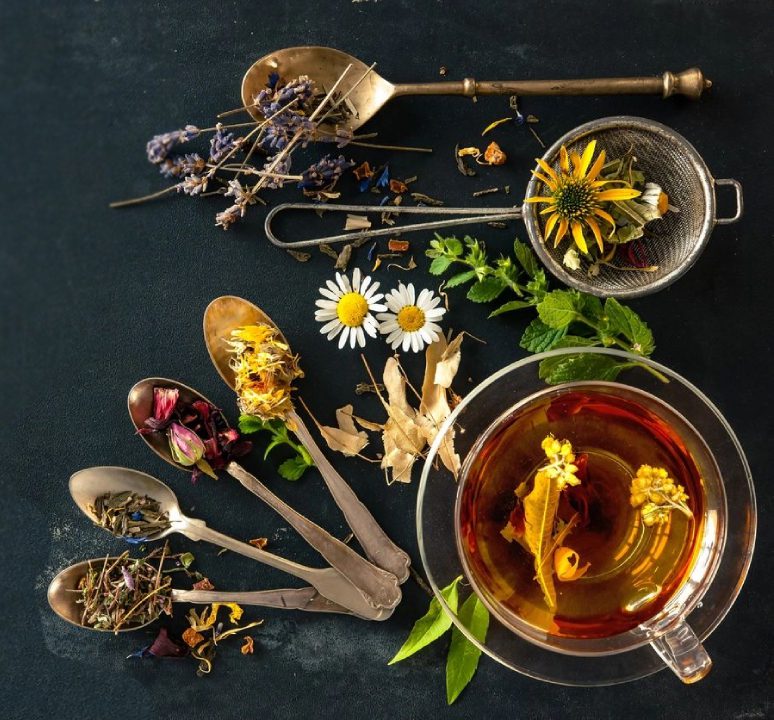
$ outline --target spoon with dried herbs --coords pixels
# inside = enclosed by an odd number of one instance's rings
[[[256,104],[256,99],[265,87],[267,78],[275,75],[285,77],[312,76],[320,87],[331,87],[347,68],[354,71],[339,86],[340,92],[347,97],[346,107],[349,111],[337,124],[356,129],[372,118],[391,98],[408,95],[458,95],[470,97],[485,95],[595,95],[622,94],[656,94],[665,98],[674,95],[683,95],[696,100],[711,84],[697,67],[678,73],[667,71],[659,76],[558,80],[477,81],[470,77],[462,80],[405,84],[393,84],[381,77],[362,61],[337,49],[319,46],[303,46],[276,50],[259,59],[249,68],[242,81],[242,98],[244,107],[255,119],[262,119]]]
[[[231,592],[175,589],[170,587],[170,578],[163,569],[164,561],[170,559],[163,548],[154,550],[143,558],[130,558],[128,551],[117,557],[86,560],[62,569],[50,583],[47,594],[49,605],[59,617],[79,627],[92,630],[116,633],[137,630],[150,624],[163,614],[172,615],[171,603],[180,602],[199,604],[218,602],[318,612],[352,613],[322,596],[312,587],[249,592]]]
[[[157,454],[173,466],[190,472],[191,467],[201,468],[201,462],[209,464],[202,471],[214,475],[210,462],[223,469],[278,513],[343,576],[362,593],[365,600],[375,608],[393,609],[401,600],[401,591],[395,575],[369,562],[350,547],[292,508],[234,460],[234,449],[245,444],[237,431],[228,427],[221,411],[199,392],[181,383],[163,378],[148,378],[135,384],[129,393],[128,405],[131,418],[140,435]],[[209,452],[228,437],[220,453]],[[198,418],[192,422],[190,416]]]
[[[303,375],[285,337],[269,316],[253,303],[235,296],[222,296],[212,301],[204,313],[203,326],[206,345],[216,369],[227,385],[237,393],[239,406],[243,416],[257,417],[264,422],[281,421],[297,436],[314,461],[335,501],[370,560],[403,582],[409,577],[410,557],[390,539],[349,485],[329,462],[303,421],[295,410],[291,398],[292,380]]]
[[[205,540],[307,581],[324,597],[350,610],[356,615],[365,619],[379,620],[386,619],[392,613],[392,609],[376,608],[365,598],[360,590],[354,586],[334,568],[312,568],[304,566],[237,540],[208,527],[203,520],[189,518],[183,514],[172,490],[162,482],[148,475],[132,469],[117,467],[95,467],[76,472],[70,479],[70,492],[78,507],[96,524],[100,525],[100,518],[96,513],[97,499],[109,496],[102,504],[109,504],[110,498],[124,493],[148,499],[157,504],[160,517],[158,530],[148,533],[145,539],[149,541],[161,539],[173,533],[180,533],[194,541]],[[121,522],[116,525],[120,534],[122,527]],[[101,525],[111,533],[113,528]]]

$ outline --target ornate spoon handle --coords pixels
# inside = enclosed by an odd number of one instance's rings
[[[334,500],[344,515],[351,529],[371,561],[396,577],[401,584],[409,577],[410,557],[390,539],[349,485],[329,462],[305,424],[295,411],[290,411],[288,418],[296,427],[295,433],[314,460]]]
[[[337,570],[362,593],[365,600],[377,608],[391,609],[400,602],[401,593],[396,576],[369,562],[350,547],[304,516],[299,513],[278,497],[256,478],[237,463],[232,461],[226,467],[226,471],[247,489],[265,502],[281,516],[313,547]]]
[[[258,606],[316,612],[330,612],[353,615],[351,611],[333,602],[322,596],[312,587],[305,587],[296,589],[281,589],[261,591],[234,592],[172,589],[172,598],[173,602],[183,602],[195,604],[207,604],[215,602],[232,602],[244,605]]]

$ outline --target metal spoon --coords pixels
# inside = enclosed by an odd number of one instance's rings
[[[151,497],[160,504],[162,512],[166,512],[170,522],[170,527],[147,537],[147,541],[155,541],[174,533],[179,533],[195,541],[203,540],[228,549],[307,581],[324,597],[350,610],[355,614],[366,619],[379,620],[384,619],[391,614],[392,609],[375,608],[364,598],[362,593],[334,568],[309,568],[237,540],[208,527],[203,520],[189,518],[182,513],[175,494],[166,484],[144,473],[131,469],[119,467],[95,467],[76,472],[71,476],[69,486],[72,497],[84,514],[96,523],[96,518],[90,507],[97,497],[106,493],[131,492]]]
[[[394,608],[400,602],[401,593],[396,576],[370,563],[353,549],[295,510],[236,462],[232,461],[226,465],[225,470],[251,492],[260,498],[282,517],[339,572],[353,585],[360,589],[366,601],[378,608]],[[196,390],[176,381],[164,378],[148,378],[137,382],[129,392],[128,405],[130,416],[136,428],[144,428],[144,421],[152,415],[153,399],[153,388],[160,386],[175,387],[179,390],[181,399],[188,402],[203,400],[211,404],[209,400]],[[140,435],[158,455],[176,468],[190,472],[190,468],[183,467],[173,459],[165,433],[154,433]]]
[[[318,46],[302,46],[277,50],[257,60],[248,70],[243,78],[241,91],[243,104],[257,121],[263,119],[254,106],[254,97],[265,88],[269,74],[279,73],[285,80],[308,74],[322,90],[329,90],[349,65],[353,66],[339,87],[341,94],[346,95],[355,83],[367,73],[366,77],[348,94],[347,103],[352,113],[342,124],[355,129],[368,122],[391,98],[408,95],[460,95],[471,97],[482,95],[591,95],[626,94],[659,94],[665,98],[674,95],[683,95],[696,100],[712,84],[698,68],[691,68],[680,73],[664,72],[661,76],[558,80],[479,81],[469,78],[463,80],[407,84],[393,84],[369,69],[368,65],[348,54],[337,49]]]
[[[295,410],[291,410],[287,418],[296,428],[294,432],[313,458],[334,500],[342,511],[351,529],[371,561],[396,576],[401,583],[408,579],[410,560],[409,556],[393,543],[349,485],[328,461],[309,430]],[[209,354],[218,372],[229,387],[235,390],[235,379],[230,363],[232,357],[225,342],[231,335],[232,330],[246,325],[263,324],[276,327],[284,343],[289,344],[277,326],[265,312],[245,299],[234,296],[222,296],[212,301],[205,311],[203,324],[205,340]]]
[[[195,604],[209,604],[215,602],[231,602],[246,605],[317,612],[330,612],[352,614],[350,611],[323,597],[312,586],[302,588],[247,592],[206,591],[171,589],[171,601]],[[61,618],[79,627],[100,632],[114,632],[108,629],[96,628],[82,624],[83,605],[76,603],[79,597],[78,583],[87,573],[90,567],[99,568],[106,559],[98,558],[77,563],[61,570],[48,586],[47,596],[50,607]],[[151,620],[143,624],[119,628],[118,632],[138,630],[155,621]],[[107,562],[113,562],[118,558],[108,557]]]

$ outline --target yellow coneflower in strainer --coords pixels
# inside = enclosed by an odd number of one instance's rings
[[[283,342],[277,329],[264,323],[236,328],[227,342],[234,356],[230,362],[234,375],[239,407],[244,414],[257,416],[265,420],[284,419],[293,408],[291,399],[292,383],[297,378],[303,377],[303,372],[298,365],[298,357],[292,354],[287,344]]]
[[[558,246],[569,230],[578,248],[585,253],[589,252],[583,228],[591,229],[600,251],[604,251],[603,239],[597,218],[605,220],[615,229],[615,220],[601,205],[606,202],[629,200],[639,196],[641,192],[630,187],[601,189],[611,183],[627,184],[621,180],[596,180],[605,163],[606,153],[602,150],[592,164],[597,142],[592,139],[581,154],[574,152],[568,153],[564,145],[560,149],[560,168],[558,172],[542,159],[535,159],[544,173],[533,170],[533,175],[545,184],[551,195],[526,198],[526,203],[547,203],[548,207],[540,211],[540,215],[549,215],[545,227],[544,235],[546,243],[555,231],[554,247]]]

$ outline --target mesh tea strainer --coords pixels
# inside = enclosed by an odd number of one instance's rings
[[[734,179],[714,179],[696,149],[678,133],[657,122],[638,117],[616,116],[597,120],[581,125],[563,136],[546,151],[542,158],[550,165],[558,167],[559,148],[563,145],[570,151],[583,149],[590,140],[596,139],[598,149],[605,149],[609,158],[620,157],[632,148],[637,160],[637,167],[643,171],[647,179],[660,185],[677,211],[671,211],[662,218],[647,224],[645,240],[649,262],[658,269],[650,272],[632,269],[615,261],[600,268],[598,274],[591,276],[588,263],[573,271],[563,266],[562,259],[567,246],[566,240],[558,249],[543,241],[543,218],[539,214],[539,208],[532,204],[507,208],[397,207],[287,203],[273,208],[265,219],[265,232],[271,243],[286,249],[295,249],[323,244],[405,233],[473,223],[523,218],[530,239],[537,254],[549,271],[566,285],[597,296],[627,298],[653,293],[671,284],[691,267],[703,250],[715,225],[734,223],[742,216],[743,204],[741,184]],[[271,224],[278,214],[289,210],[314,210],[318,212],[383,213],[458,216],[440,220],[386,228],[364,230],[306,240],[288,242],[277,239]],[[715,188],[727,185],[734,187],[737,205],[735,214],[727,218],[717,218]],[[534,177],[527,186],[526,197],[544,194],[541,182]]]

